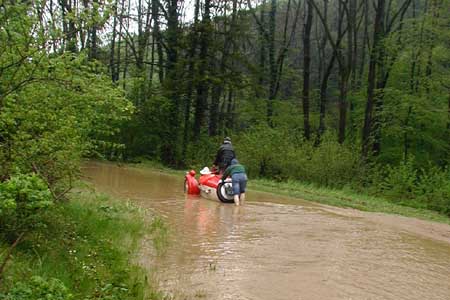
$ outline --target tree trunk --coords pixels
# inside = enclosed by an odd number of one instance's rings
[[[356,85],[357,90],[361,87],[363,78],[364,69],[366,62],[366,48],[368,48],[368,39],[369,33],[368,29],[369,25],[369,6],[368,1],[370,0],[363,0],[364,2],[364,31],[362,41],[361,58],[359,68],[358,77]]]
[[[163,64],[164,56],[163,52],[162,39],[160,30],[159,11],[159,0],[152,0],[152,5],[153,29],[153,45],[156,41],[156,45],[158,57],[158,77],[161,84],[164,80],[164,68]]]
[[[125,51],[124,56],[125,54],[124,61],[125,65],[124,66],[122,78],[123,82],[123,88],[125,91],[126,87],[126,79],[128,71],[129,59],[129,46],[127,42],[125,42]],[[128,7],[127,16],[130,16],[131,4],[131,0],[128,0]],[[128,33],[130,25],[129,18],[126,18],[127,22],[126,32],[127,31]]]
[[[374,109],[377,105],[376,85],[377,73],[377,68],[378,60],[383,59],[380,54],[382,45],[382,40],[384,36],[384,28],[383,24],[385,8],[385,0],[377,0],[377,5],[375,15],[373,38],[373,44],[370,55],[368,79],[367,96],[362,141],[362,154],[365,159],[370,155],[371,155],[370,150],[373,143],[375,125],[377,126],[380,124],[375,124],[377,120],[374,115]]]
[[[448,90],[448,115],[447,128],[450,132],[450,87]]]
[[[194,22],[191,34],[190,45],[188,56],[188,69],[186,81],[187,84],[186,89],[187,90],[184,101],[185,102],[184,113],[184,120],[183,143],[182,156],[183,162],[186,158],[189,138],[189,134],[192,129],[190,125],[191,107],[193,90],[194,86],[195,68],[195,58],[198,40],[198,36],[197,35],[200,6],[200,1],[196,0],[195,4],[194,15]]]
[[[267,109],[267,121],[269,126],[273,127],[273,119],[272,121],[273,113],[273,102],[275,98],[275,94],[277,75],[277,68],[275,58],[275,40],[276,22],[277,0],[271,0],[271,9],[269,15],[269,43],[268,47],[269,55],[269,93]]]
[[[194,131],[194,140],[198,140],[200,136],[202,127],[204,125],[205,117],[205,112],[207,108],[207,103],[209,86],[207,76],[207,69],[209,65],[208,56],[208,50],[211,37],[210,11],[211,5],[211,0],[205,0],[204,7],[204,11],[203,18],[201,24],[201,33],[200,44],[198,80],[195,110]]]
[[[309,2],[307,5],[307,14],[306,19],[304,24],[303,39],[304,53],[303,76],[303,89],[302,93],[303,99],[303,105],[304,127],[304,135],[307,140],[311,139],[310,138],[310,125],[309,121],[310,91],[310,65],[311,61],[310,50],[310,37],[313,18],[313,7]]]
[[[326,113],[327,97],[328,82],[336,59],[336,51],[333,51],[333,53],[329,63],[325,71],[321,80],[320,89],[320,110],[318,134],[318,139],[320,140],[321,135],[325,132],[326,127],[325,126],[325,117]]]
[[[93,0],[92,15],[91,17],[92,21],[92,27],[90,31],[90,39],[89,55],[88,55],[90,60],[98,59],[98,39],[97,35],[98,27],[98,23],[96,19],[98,14],[98,0]]]
[[[171,107],[170,132],[168,136],[164,137],[166,141],[162,148],[163,154],[162,160],[168,164],[174,166],[178,166],[180,162],[179,151],[179,130],[180,124],[179,119],[180,115],[179,113],[181,93],[181,88],[179,82],[178,66],[179,44],[179,25],[178,0],[167,0],[167,26],[166,30],[167,42],[166,48],[167,54],[167,70],[164,82],[164,91],[166,96],[171,102]]]
[[[119,79],[116,77],[115,66],[115,53],[116,49],[115,48],[116,36],[116,32],[118,8],[118,0],[116,0],[114,6],[113,24],[111,41],[110,54],[110,59],[109,70],[110,68],[112,82],[115,82]]]
[[[266,0],[263,1],[260,7],[260,16],[259,39],[260,44],[259,53],[259,69],[258,86],[256,90],[256,96],[262,99],[265,95],[264,90],[265,92],[266,74],[266,57],[267,39],[265,33],[265,27],[266,23],[265,18]]]

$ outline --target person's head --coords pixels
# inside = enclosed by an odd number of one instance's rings
[[[235,158],[231,160],[230,165],[235,165],[239,163],[237,159]]]
[[[229,137],[225,137],[224,140],[224,142],[222,143],[227,144],[227,143],[231,144],[231,138]]]

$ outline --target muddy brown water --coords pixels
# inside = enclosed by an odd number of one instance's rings
[[[84,165],[83,174],[98,190],[125,199],[129,199],[138,205],[155,211],[162,216],[171,227],[169,246],[164,255],[149,254],[141,260],[150,269],[155,269],[160,287],[169,297],[177,299],[291,300],[304,299],[450,299],[450,226],[412,219],[381,214],[372,214],[320,205],[301,200],[250,191],[245,206],[238,207],[196,197],[186,197],[183,192],[183,178],[153,171],[93,162]]]

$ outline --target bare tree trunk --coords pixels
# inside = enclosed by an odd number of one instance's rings
[[[121,5],[119,23],[119,31],[117,47],[118,48],[117,59],[114,70],[115,77],[117,81],[120,79],[120,75],[121,57],[122,37],[123,27],[123,17],[125,10],[125,0],[121,0]]]
[[[447,128],[449,131],[450,133],[450,88],[448,88],[448,115]]]
[[[98,23],[96,19],[95,19],[98,14],[98,0],[93,0],[93,5],[91,14],[93,15],[91,16],[92,22],[92,27],[90,31],[90,36],[89,59],[93,60],[94,59],[98,59],[98,39],[97,35],[98,27]]]
[[[122,78],[123,82],[123,89],[126,89],[126,79],[128,71],[129,59],[129,46],[127,42],[125,42],[125,49],[124,66]],[[131,0],[128,0],[128,4],[127,16],[126,21],[127,19],[126,30],[124,31],[128,32],[129,30],[130,24],[129,19],[130,21]]]
[[[226,128],[230,129],[228,130],[233,130],[234,128],[234,109],[235,107],[233,99],[234,97],[233,89],[230,87],[228,95],[227,108],[227,116]]]
[[[275,58],[275,38],[276,24],[277,0],[271,0],[271,9],[269,13],[269,43],[268,47],[269,53],[269,94],[267,108],[267,121],[269,126],[273,126],[272,115],[273,117],[273,101],[275,98],[275,94],[277,75],[277,68]]]
[[[237,31],[236,25],[237,7],[237,0],[233,0],[232,12],[230,26],[225,35],[223,50],[221,60],[219,66],[217,76],[223,76],[226,72],[226,63],[230,60],[229,56],[233,42],[232,38],[234,37],[231,35]],[[212,89],[211,102],[210,111],[209,134],[211,136],[217,135],[219,127],[219,111],[220,99],[222,95],[225,85],[223,78],[220,82],[215,84]],[[224,16],[225,21],[224,26],[226,30],[227,25],[226,21],[228,17]]]
[[[266,0],[263,1],[260,7],[260,16],[259,39],[260,44],[259,55],[259,76],[258,81],[259,85],[256,91],[256,95],[261,98],[264,97],[265,84],[266,80],[266,63],[267,57],[266,59],[267,38],[265,32],[265,27],[266,23],[265,18]]]
[[[115,50],[116,52],[115,46],[116,38],[116,34],[118,7],[118,0],[115,0],[114,9],[113,22],[112,35],[111,40],[110,55],[110,59],[109,70],[110,68],[112,82],[116,82],[117,80],[115,62]]]
[[[211,38],[210,10],[211,6],[211,0],[205,0],[204,7],[204,11],[203,18],[201,24],[202,28],[201,29],[199,61],[200,60],[198,75],[198,80],[195,111],[194,130],[194,138],[196,141],[200,137],[201,129],[204,124],[205,118],[205,112],[207,108],[207,103],[209,87],[207,76],[207,69],[209,64],[208,59],[208,54],[209,46]]]
[[[336,59],[336,53],[334,50],[331,58],[325,71],[321,80],[320,89],[320,107],[319,122],[318,135],[318,139],[319,141],[321,136],[325,131],[325,117],[326,113],[327,97],[328,82]]]
[[[193,28],[191,34],[190,47],[188,55],[188,74],[186,80],[187,86],[186,88],[187,90],[185,98],[184,119],[183,145],[182,154],[182,159],[185,160],[187,153],[189,134],[191,130],[190,121],[191,109],[192,97],[194,85],[195,69],[195,63],[194,61],[197,47],[198,33],[197,34],[199,16],[200,6],[200,1],[196,0],[195,4],[194,13],[194,21]]]
[[[73,7],[75,6],[75,0],[72,4],[72,0],[60,0],[60,2],[62,13],[63,22],[64,44],[64,51],[77,52],[76,29],[73,17],[67,18],[67,15],[72,16],[74,13]]]
[[[370,55],[369,70],[368,77],[367,98],[363,131],[362,142],[362,154],[364,158],[367,158],[370,154],[371,145],[373,145],[373,140],[374,128],[376,120],[374,117],[374,109],[376,106],[376,97],[377,99],[376,90],[377,64],[379,59],[383,59],[380,56],[382,40],[384,36],[384,27],[383,23],[385,12],[385,0],[377,0],[377,4],[375,14],[373,37],[373,44]]]
[[[181,90],[178,71],[177,67],[179,62],[179,40],[180,36],[179,19],[179,14],[178,10],[179,0],[167,0],[167,21],[166,36],[167,70],[164,82],[164,91],[166,96],[171,102],[171,107],[170,132],[167,137],[163,137],[167,140],[163,146],[163,161],[168,164],[174,166],[178,166],[180,162],[181,149],[179,145],[180,112]]]
[[[369,20],[369,6],[368,1],[370,0],[363,0],[364,2],[364,31],[362,40],[361,59],[359,67],[358,77],[357,81],[356,88],[360,88],[362,84],[364,69],[366,62],[366,48],[368,48],[368,40],[369,32],[368,34]]]
[[[52,35],[52,44],[53,52],[56,53],[58,52],[57,43],[57,41],[54,35],[56,31],[56,27],[57,21],[55,18],[54,11],[54,1],[52,0],[50,0],[49,7],[49,12],[51,19],[51,27],[53,32]]]
[[[307,12],[306,19],[304,24],[303,37],[304,54],[303,75],[303,89],[302,93],[303,99],[303,105],[304,127],[304,135],[307,140],[311,139],[310,138],[310,125],[309,121],[310,91],[310,65],[311,61],[310,52],[310,37],[313,18],[313,8],[310,2],[307,5]]]
[[[158,76],[161,84],[164,80],[164,68],[163,64],[164,56],[163,52],[162,39],[160,30],[159,11],[159,0],[152,0],[152,12],[154,25],[153,28],[153,43],[157,42],[156,43],[158,58]]]

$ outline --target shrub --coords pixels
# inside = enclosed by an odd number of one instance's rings
[[[427,208],[438,211],[445,214],[450,215],[450,175],[448,169],[441,169],[437,167],[432,167],[427,171],[422,169],[417,185],[415,186],[414,193],[419,201],[424,204]]]
[[[411,158],[397,166],[386,165],[380,172],[385,176],[380,176],[380,182],[375,182],[380,193],[388,198],[393,199],[400,202],[404,199],[413,199],[415,187],[417,183],[417,171],[414,166],[414,160],[415,159]]]
[[[17,282],[14,286],[7,294],[3,295],[0,294],[0,300],[65,300],[69,300],[73,299],[72,295],[62,282],[57,279],[53,278],[48,280],[39,276],[34,276],[27,282]]]
[[[2,234],[11,242],[17,238],[17,236],[40,225],[40,212],[53,205],[52,196],[47,186],[42,179],[35,174],[26,175],[20,174],[12,177],[5,182],[0,182],[0,234]]]
[[[322,141],[319,146],[312,148],[310,160],[307,161],[305,176],[308,181],[314,183],[330,187],[341,187],[344,185],[349,184],[358,179],[360,175],[360,155],[353,149],[346,145],[339,144],[333,136],[329,135],[322,136]]]

